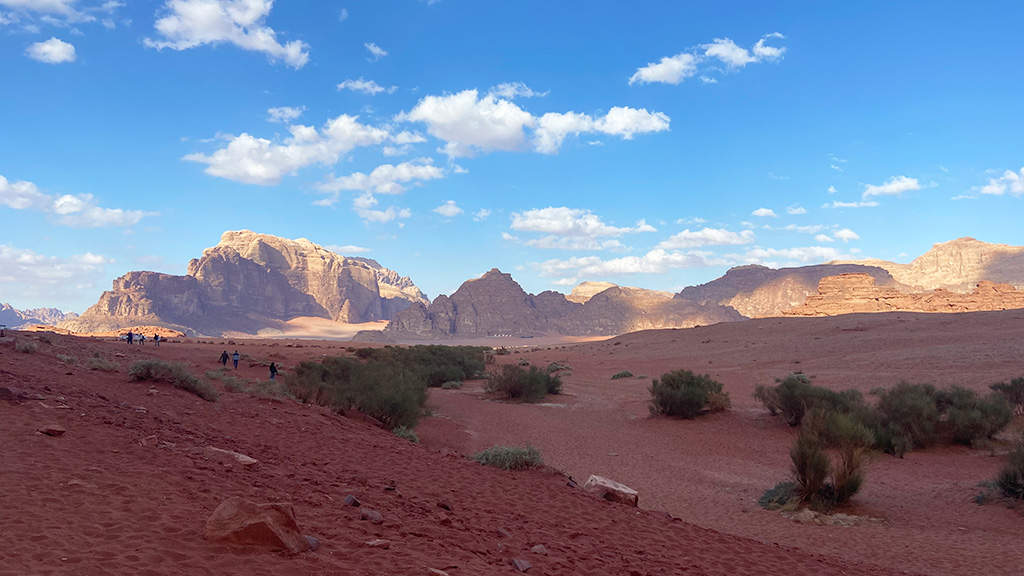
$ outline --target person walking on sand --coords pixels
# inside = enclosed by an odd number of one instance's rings
[[[154,345],[158,347],[160,342],[160,335],[157,333],[153,335]]]
[[[140,346],[144,345],[145,339],[145,338],[144,334],[140,333],[138,338],[139,344]]]
[[[130,329],[127,334],[127,338],[126,340],[129,345],[132,345],[134,336],[132,331]]]
[[[236,350],[231,356],[232,362],[233,360],[234,369],[238,370],[237,369],[240,356],[239,352]]]
[[[269,367],[270,380],[275,380],[275,378],[278,372],[276,365],[272,362]]]
[[[219,360],[226,369],[226,364],[229,358],[229,356],[226,350],[224,350],[219,358]]]

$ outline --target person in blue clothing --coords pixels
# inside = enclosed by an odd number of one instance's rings
[[[238,370],[237,369],[240,356],[239,352],[236,350],[231,356],[232,362],[233,360],[234,369]]]
[[[270,379],[271,380],[275,380],[278,370],[275,363],[272,362],[269,367]]]

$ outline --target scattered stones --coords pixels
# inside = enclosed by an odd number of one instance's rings
[[[584,489],[604,499],[615,502],[619,502],[634,507],[638,506],[638,492],[622,484],[606,478],[594,475],[591,475],[585,484]]]
[[[60,437],[66,433],[66,429],[59,425],[55,424],[48,424],[39,428],[37,431],[42,434],[53,437]]]
[[[807,524],[813,524],[825,526],[851,527],[860,524],[882,524],[886,521],[882,518],[876,518],[838,513],[832,515],[819,513],[806,508],[796,512],[783,512],[782,516],[796,522]]]
[[[208,446],[204,451],[204,457],[208,460],[228,465],[234,464],[238,464],[246,468],[253,468],[259,465],[259,461],[243,454]]]
[[[157,389],[151,388],[147,390],[147,395],[150,396],[156,396],[158,393]]]
[[[447,500],[443,499],[442,499],[437,502],[437,507],[439,507],[445,510],[449,511],[453,510],[451,505]]]
[[[373,548],[388,549],[390,548],[391,542],[385,539],[375,539],[364,543],[368,546]]]
[[[206,523],[204,534],[207,540],[249,546],[256,546],[274,549],[283,549],[295,554],[309,550],[312,544],[301,534],[296,521],[293,508],[290,503],[277,503],[259,504],[236,497],[232,497],[222,503],[213,513]]]
[[[374,525],[379,525],[383,524],[384,520],[383,516],[378,512],[371,509],[365,508],[360,508],[360,520],[367,520],[371,521]]]
[[[68,488],[79,487],[89,489],[97,489],[97,485],[82,480],[76,479],[70,479],[67,484]]]
[[[443,526],[452,526],[452,521],[447,514],[442,512],[439,518],[439,524]]]
[[[535,554],[542,555],[546,556],[548,553],[547,549],[541,544],[537,544],[531,548],[531,552]]]
[[[0,387],[0,400],[6,400],[10,402],[17,402],[25,396],[21,391],[15,388],[11,387]]]
[[[532,565],[528,561],[521,559],[514,558],[510,560],[512,565],[517,571],[524,573],[531,569]]]
[[[159,443],[158,436],[153,435],[143,438],[140,442],[142,446],[147,447],[156,447]]]
[[[353,495],[349,494],[342,500],[345,505],[356,507],[360,507],[361,503],[359,499]]]
[[[316,538],[312,536],[307,535],[303,536],[309,545],[309,551],[316,551],[320,546],[320,541]]]
[[[507,529],[503,528],[498,528],[498,532],[503,536],[507,538],[512,538],[512,534]]]

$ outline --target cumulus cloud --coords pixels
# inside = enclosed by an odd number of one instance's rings
[[[382,194],[399,194],[405,191],[409,182],[418,181],[426,181],[443,178],[445,174],[444,170],[429,163],[429,159],[421,159],[414,162],[405,162],[397,165],[385,164],[377,167],[369,174],[358,172],[342,177],[328,176],[326,180],[316,186],[317,190],[330,194],[328,198],[317,201],[316,205],[331,205],[337,202],[339,191],[355,191],[370,192]]]
[[[921,186],[916,178],[911,178],[901,175],[890,178],[885,184],[877,185],[865,185],[865,189],[861,197],[866,200],[872,196],[893,195],[899,195],[908,191],[920,190]]]
[[[0,289],[6,298],[12,301],[45,302],[49,305],[71,298],[77,299],[82,291],[94,288],[104,274],[107,265],[114,261],[110,258],[88,252],[64,258],[40,254],[28,249],[23,249],[7,244],[0,244]]]
[[[750,230],[745,230],[738,233],[723,229],[705,228],[693,231],[686,229],[659,243],[655,248],[670,250],[675,249],[694,248],[703,246],[724,245],[741,245],[753,243],[756,239],[755,233]]]
[[[833,234],[835,238],[843,241],[848,242],[852,240],[859,240],[860,238],[858,234],[848,228],[844,228],[837,231]]]
[[[52,64],[71,62],[76,61],[76,50],[74,46],[55,37],[51,37],[49,40],[33,43],[26,49],[25,54],[30,58],[37,61]]]
[[[627,107],[613,107],[605,116],[596,118],[589,115],[572,112],[564,113],[547,113],[540,117],[534,136],[534,149],[539,152],[549,154],[557,152],[567,135],[578,135],[582,133],[601,133],[620,136],[627,140],[633,139],[636,134],[665,131],[669,129],[670,119],[666,114],[659,112],[649,112],[645,109],[635,109]]]
[[[747,263],[767,265],[773,267],[781,266],[815,264],[844,258],[843,254],[835,248],[818,246],[779,249],[755,247],[747,252],[740,258]]]
[[[362,76],[358,79],[354,80],[350,79],[342,82],[337,85],[337,91],[346,90],[357,91],[372,96],[385,91],[387,94],[391,94],[398,90],[397,86],[384,87],[371,80],[365,80]]]
[[[827,227],[819,224],[809,225],[803,225],[789,224],[782,229],[789,231],[794,231],[802,233],[816,233],[823,230]]]
[[[880,204],[876,201],[865,201],[865,200],[854,202],[848,202],[835,200],[830,203],[826,203],[821,207],[826,208],[851,208],[872,207],[876,207]]]
[[[327,122],[319,132],[315,127],[300,125],[289,126],[290,136],[279,143],[245,133],[230,139],[226,147],[217,150],[211,154],[194,153],[184,156],[184,160],[207,164],[205,172],[210,175],[244,183],[262,185],[276,185],[285,175],[314,164],[332,165],[339,161],[340,156],[357,147],[381,144],[388,136],[388,131],[359,123],[358,118],[343,114]]]
[[[752,215],[760,217],[769,217],[776,218],[777,214],[771,209],[765,208],[760,208],[753,211]]]
[[[825,234],[819,234],[815,236],[815,241],[822,243],[827,243],[834,242],[833,238]]]
[[[308,44],[297,39],[282,45],[277,41],[276,32],[264,24],[273,4],[273,0],[165,0],[161,17],[154,22],[158,38],[145,38],[145,46],[158,49],[186,50],[204,45],[232,44],[242,49],[264,53],[272,62],[281,61],[296,69],[302,68],[309,60]]]
[[[510,100],[519,97],[531,98],[532,97],[544,97],[548,95],[550,91],[540,92],[535,91],[522,82],[510,82],[508,83],[503,83],[491,88],[488,92],[489,95]]]
[[[640,220],[635,227],[615,227],[604,223],[600,217],[588,210],[563,207],[548,207],[548,208],[528,210],[521,213],[515,212],[511,215],[511,229],[523,232],[537,232],[561,236],[594,237],[610,236],[615,237],[631,233],[656,232],[655,228],[647,224],[644,220]]]
[[[371,192],[366,192],[353,200],[353,209],[359,217],[368,222],[386,223],[399,218],[408,218],[412,215],[409,209],[401,209],[391,206],[383,210],[377,209],[379,202]]]
[[[783,34],[772,33],[763,37],[749,49],[741,47],[729,38],[715,38],[711,43],[699,45],[672,56],[663,57],[657,62],[650,62],[645,66],[637,68],[629,80],[629,84],[641,84],[660,83],[677,85],[688,78],[699,75],[700,80],[706,84],[715,84],[718,80],[708,74],[714,68],[707,63],[716,60],[726,66],[727,70],[736,70],[752,63],[777,61],[783,57],[787,48],[770,46],[766,43],[771,39],[784,39]]]
[[[838,190],[832,185],[831,184],[827,190],[827,192],[830,194],[834,194],[838,192]]]
[[[328,245],[323,247],[337,254],[341,255],[360,254],[370,252],[371,249],[355,245]]]
[[[443,204],[433,209],[433,212],[437,213],[447,218],[451,218],[464,212],[463,208],[458,207],[455,201],[449,200]]]
[[[145,216],[153,214],[137,210],[130,210],[103,208],[96,205],[94,197],[90,194],[66,195],[58,196],[42,193],[34,183],[26,181],[8,181],[4,176],[0,176],[0,204],[16,210],[29,210],[46,214],[58,224],[74,228],[127,227],[132,226]]]
[[[493,212],[489,209],[483,208],[474,214],[474,221],[483,221],[487,219]]]
[[[802,215],[807,213],[807,210],[805,208],[798,206],[791,206],[786,209],[788,214],[793,215]]]
[[[1024,192],[1024,168],[1022,168],[1019,173],[1008,169],[1003,175],[998,178],[990,178],[988,183],[980,188],[979,193],[987,195],[1003,195],[1008,192],[1015,197],[1020,197]]]
[[[106,2],[102,6],[82,9],[77,8],[78,0],[0,0],[0,5],[12,11],[6,14],[0,14],[0,25],[10,24],[24,20],[31,21],[38,17],[42,22],[58,26],[89,22],[94,22],[97,18],[91,13],[102,12],[112,12],[117,8],[125,5],[118,2]],[[36,28],[34,24],[28,24],[29,27]]]
[[[271,122],[280,123],[288,123],[300,117],[306,108],[304,107],[279,107],[269,108],[267,111],[267,120]]]
[[[373,62],[377,62],[382,58],[388,56],[388,52],[374,43],[365,43],[364,45],[366,49],[370,52],[372,58],[367,58],[368,61]]]
[[[418,143],[422,143],[427,141],[425,137],[417,132],[403,131],[390,137],[389,140],[393,145],[384,146],[382,149],[383,154],[389,157],[409,154],[412,150],[412,145]],[[451,170],[456,173],[462,173],[457,165]]]
[[[606,260],[596,256],[578,257],[548,260],[534,265],[541,276],[569,279],[586,278],[598,278],[631,274],[663,274],[672,269],[703,267],[713,265],[720,265],[725,262],[715,258],[709,258],[704,254],[693,252],[668,251],[661,249],[654,249],[641,256],[628,256]]]
[[[532,239],[525,242],[525,245],[541,249],[554,250],[578,250],[592,251],[607,250],[615,252],[627,251],[629,248],[616,239],[606,239],[602,240],[594,238],[584,237],[570,237],[549,235],[538,239]]]

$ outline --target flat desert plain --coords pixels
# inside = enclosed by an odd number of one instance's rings
[[[196,375],[215,368],[222,349],[244,353],[238,377],[265,380],[267,362],[274,361],[286,371],[300,361],[345,353],[350,342],[195,339],[141,346],[94,339],[44,335],[34,354],[15,351],[14,340],[40,337],[23,332],[0,342],[0,387],[15,387],[30,397],[0,404],[0,574],[432,574],[516,574],[511,559],[528,560],[531,574],[665,575],[874,574],[1019,574],[1024,563],[1024,515],[1004,504],[975,504],[980,482],[993,477],[1005,459],[1004,441],[983,449],[947,445],[910,453],[903,459],[878,454],[869,461],[865,486],[846,513],[866,518],[852,527],[802,524],[756,506],[762,491],[789,477],[788,450],[796,431],[763,410],[751,396],[754,387],[800,369],[824,387],[867,391],[904,380],[987,390],[989,384],[1024,375],[1024,310],[954,315],[887,314],[757,320],[690,329],[641,332],[599,342],[519,348],[497,361],[571,365],[563,393],[533,405],[494,401],[477,381],[459,390],[430,390],[430,416],[419,423],[420,446],[394,437],[351,412],[343,418],[324,408],[223,390],[219,401],[209,402],[164,384],[130,382],[125,370],[133,361],[149,357],[185,362]],[[321,540],[320,549],[297,556],[223,546],[203,540],[203,527],[212,510],[232,495],[260,502],[292,502],[302,531]],[[649,378],[680,368],[707,373],[725,384],[733,409],[688,421],[648,416]],[[462,457],[498,443],[539,447],[549,468],[515,473],[483,467]],[[591,474],[608,476],[640,491],[640,510],[599,500],[567,484],[569,475],[581,483]],[[254,467],[224,466],[203,457],[209,446],[245,453],[260,462]],[[341,503],[349,493],[384,516],[382,526],[360,520],[359,509]],[[117,373],[92,370],[85,364],[95,353],[119,366]],[[58,438],[36,433],[44,424],[58,424],[68,431]],[[622,369],[648,378],[610,379]],[[374,539],[388,539],[388,548],[367,546]],[[547,554],[530,551],[541,543]]]

